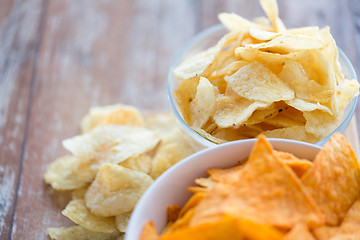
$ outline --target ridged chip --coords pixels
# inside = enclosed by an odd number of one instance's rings
[[[101,166],[95,179],[86,192],[85,199],[86,205],[91,211],[93,213],[99,216],[106,217],[114,216],[129,212],[134,208],[137,202],[145,191],[153,182],[152,178],[148,175],[137,171],[131,170],[115,164],[106,163]]]
[[[267,103],[271,103],[282,100],[288,100],[294,98],[294,92],[290,89],[288,85],[280,80],[272,71],[263,64],[259,62],[255,61],[241,68],[235,73],[230,76],[224,78],[228,84],[228,86],[240,96],[247,99]]]
[[[114,233],[118,232],[115,226],[115,217],[104,217],[98,216],[90,212],[90,211],[86,206],[84,200],[80,199],[76,199],[69,202],[66,207],[62,212],[62,214],[70,219],[77,224],[91,231],[105,233]]]

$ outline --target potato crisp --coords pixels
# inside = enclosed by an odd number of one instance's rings
[[[278,15],[278,7],[275,0],[261,0],[260,3],[268,19],[256,19],[251,22],[233,13],[222,13],[218,15],[219,20],[229,32],[218,41],[215,46],[198,53],[183,61],[174,69],[174,75],[179,81],[177,88],[173,94],[182,115],[187,124],[200,135],[212,142],[217,144],[229,141],[256,137],[261,133],[268,137],[292,139],[314,143],[327,136],[336,129],[344,117],[342,113],[354,96],[358,95],[359,85],[356,79],[346,79],[339,61],[338,51],[335,42],[330,33],[329,27],[320,28],[318,27],[286,28]]]
[[[57,191],[71,191],[72,199],[61,213],[78,225],[67,228],[49,228],[48,232],[51,238],[56,240],[65,239],[69,240],[76,239],[95,239],[100,240],[113,239],[122,240],[130,215],[137,202],[148,187],[152,184],[155,179],[171,166],[194,152],[191,145],[187,143],[171,115],[159,113],[144,117],[136,108],[126,105],[119,104],[110,106],[92,108],[82,121],[81,126],[82,134],[63,141],[63,145],[71,153],[55,160],[49,167],[44,175],[44,181]]]
[[[271,239],[293,240],[298,239],[310,240],[323,239],[357,239],[358,230],[360,226],[360,169],[359,164],[347,140],[341,134],[335,133],[313,160],[301,159],[289,153],[274,150],[264,135],[260,135],[247,160],[239,159],[240,164],[228,169],[208,169],[209,177],[196,179],[195,183],[199,186],[189,188],[194,194],[183,207],[171,206],[169,211],[173,212],[177,209],[178,214],[171,214],[171,218],[160,236],[156,233],[155,225],[148,223],[140,238],[142,240],[154,239],[158,240],[177,239],[225,239],[244,239],[248,240]],[[151,238],[146,232],[152,232]]]

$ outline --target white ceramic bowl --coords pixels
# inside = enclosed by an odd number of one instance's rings
[[[173,63],[168,75],[168,95],[170,100],[172,112],[174,113],[178,125],[188,140],[192,142],[196,149],[202,149],[204,148],[218,145],[204,138],[193,130],[184,120],[178,105],[173,95],[174,92],[177,88],[179,81],[178,79],[174,77],[173,71],[182,61],[199,52],[205,50],[219,42],[217,41],[228,32],[223,25],[219,24],[209,28],[195,36],[180,52]],[[335,130],[326,137],[317,142],[316,144],[321,146],[328,141],[331,135],[336,132],[344,133],[349,124],[355,109],[358,97],[356,95],[350,102],[343,112],[339,120],[339,124]],[[347,79],[357,79],[355,71],[351,63],[342,50],[338,48],[339,56],[339,61],[342,67],[344,74]]]
[[[186,190],[190,186],[194,186],[194,179],[206,176],[206,170],[213,168],[227,168],[233,166],[239,161],[245,159],[249,154],[257,139],[247,139],[249,140],[234,141],[203,150],[177,163],[159,177],[147,190],[137,204],[132,214],[126,231],[125,240],[135,240],[139,239],[143,227],[146,222],[150,220],[154,222],[157,230],[161,232],[166,225],[167,207],[171,205],[176,204],[183,206],[192,194]],[[313,144],[291,140],[279,139],[268,139],[275,149],[289,152],[301,158],[312,160],[320,149],[320,147]]]

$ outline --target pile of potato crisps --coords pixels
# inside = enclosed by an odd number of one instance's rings
[[[61,213],[78,225],[67,228],[49,228],[48,232],[52,240],[91,239],[103,240],[122,239],[131,213],[137,202],[145,191],[161,173],[174,164],[194,152],[192,148],[182,135],[171,115],[167,114],[150,114],[145,118],[136,108],[119,104],[110,106],[92,108],[88,114],[83,118],[81,125],[82,134],[63,141],[63,145],[70,153],[51,163],[44,176],[45,182],[51,185],[57,191],[72,191],[72,199]]]
[[[358,94],[359,84],[355,79],[351,80],[345,78],[338,59],[337,47],[328,27],[307,27],[286,29],[283,23],[278,16],[278,8],[276,0],[259,0],[268,18],[258,18],[251,22],[233,13],[219,13],[219,19],[230,32],[221,38],[216,45],[185,60],[174,71],[174,75],[179,80],[178,89],[173,93],[184,119],[190,127],[203,137],[215,143],[222,143],[228,141],[255,137],[261,133],[269,137],[292,139],[314,143],[327,136],[340,124],[341,114],[352,98]]]
[[[320,151],[312,162],[306,159],[300,159],[290,153],[275,151],[263,135],[259,136],[248,159],[231,168],[225,169],[212,169],[208,170],[209,177],[196,179],[198,186],[189,188],[194,194],[183,207],[175,205],[168,207],[168,224],[159,237],[153,223],[148,221],[143,230],[140,240],[170,240],[185,239],[189,240],[210,239],[283,240],[331,240],[360,239],[360,167],[353,150],[345,137],[336,132]]]

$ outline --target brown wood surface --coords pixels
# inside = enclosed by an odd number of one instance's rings
[[[61,140],[77,134],[80,119],[91,106],[111,104],[120,102],[137,106],[141,109],[169,109],[166,87],[166,78],[172,61],[182,46],[201,30],[218,23],[217,14],[223,11],[237,13],[247,18],[253,18],[264,14],[256,0],[133,0],[101,0],[52,1],[44,0],[2,0],[0,7],[0,239],[47,239],[46,227],[72,225],[60,212],[70,196],[52,191],[43,182],[42,176],[49,162],[66,153],[61,144]],[[360,0],[279,0],[280,14],[285,22],[297,25],[329,25],[337,43],[349,57],[359,75],[360,71]],[[360,122],[360,111],[358,107],[355,114],[358,120],[353,120],[347,134],[358,152],[358,132],[356,127]]]

